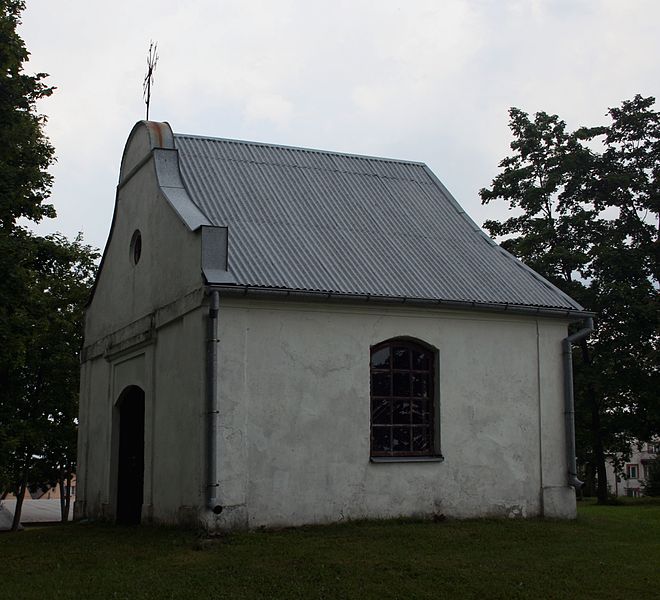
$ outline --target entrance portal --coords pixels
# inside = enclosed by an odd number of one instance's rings
[[[120,524],[131,525],[140,524],[143,499],[144,467],[144,391],[136,386],[129,386],[121,394],[118,401],[119,413],[119,441],[116,521]]]

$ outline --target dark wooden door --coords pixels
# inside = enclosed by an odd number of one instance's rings
[[[144,471],[144,393],[142,389],[136,386],[132,386],[123,391],[119,403],[119,445],[117,499],[117,511],[116,515],[117,523],[129,525],[135,525],[140,524],[143,499]]]

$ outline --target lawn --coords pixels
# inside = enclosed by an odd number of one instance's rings
[[[194,532],[155,527],[125,528],[95,524],[75,524],[27,529],[17,534],[0,534],[2,557],[0,588],[7,598],[75,598],[86,599],[193,598],[302,598],[454,599],[477,598],[596,598],[600,600],[630,598],[660,598],[660,503],[634,503],[606,507],[581,502],[577,522],[498,520],[444,521],[439,523],[402,521],[368,522],[264,532],[238,533],[206,541]]]

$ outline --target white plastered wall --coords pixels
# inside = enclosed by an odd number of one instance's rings
[[[89,345],[165,305],[175,301],[202,285],[201,264],[201,237],[199,232],[191,232],[161,194],[156,177],[153,161],[149,160],[118,191],[115,218],[91,304],[86,311],[85,344]],[[130,247],[133,234],[137,229],[141,232],[142,250],[139,262],[133,265]]]
[[[458,517],[539,515],[568,517],[576,515],[573,489],[566,487],[561,360],[561,339],[566,336],[567,322],[470,312],[310,304],[222,299],[220,315],[219,499],[225,510],[212,524],[218,527],[294,525],[370,517],[443,514]],[[438,349],[441,446],[444,462],[374,464],[369,461],[370,404],[369,399],[369,354],[371,345],[398,336],[415,337]]]
[[[204,446],[205,418],[204,395],[205,352],[204,339],[206,309],[199,307],[157,328],[155,336],[149,344],[113,357],[99,356],[86,362],[83,369],[81,404],[81,426],[80,430],[78,517],[113,519],[116,511],[118,436],[118,410],[116,403],[122,391],[130,385],[138,385],[145,393],[144,485],[143,522],[186,523],[196,522],[204,491]]]
[[[128,385],[137,385],[145,391],[145,459],[143,519],[170,522],[196,520],[198,500],[203,497],[204,387],[205,352],[204,321],[200,234],[189,230],[162,195],[159,188],[152,159],[148,159],[119,189],[113,226],[92,301],[86,312],[85,343],[81,376],[77,516],[114,519],[116,499],[118,397]],[[141,230],[142,250],[139,262],[134,264],[129,250],[135,229]]]

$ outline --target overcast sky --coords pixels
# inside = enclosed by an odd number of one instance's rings
[[[251,0],[149,1],[29,0],[20,31],[32,55],[27,72],[47,71],[57,93],[40,104],[40,111],[49,117],[47,132],[57,152],[52,199],[59,216],[39,226],[40,233],[59,231],[71,237],[81,230],[87,242],[103,249],[110,227],[121,154],[132,125],[145,116],[142,89],[149,40],[157,41],[159,54],[150,118],[169,122],[175,132],[259,141],[426,162],[477,222],[505,213],[502,206],[481,207],[477,191],[491,182],[510,142],[507,109],[514,105],[530,113],[541,111],[558,114],[572,127],[606,123],[606,109],[638,94],[658,96],[660,80],[660,1],[654,0]]]

